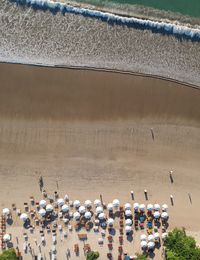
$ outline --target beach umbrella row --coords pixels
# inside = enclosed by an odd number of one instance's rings
[[[4,208],[2,211],[2,212],[4,216],[8,216],[10,214],[10,210],[8,208]]]
[[[3,237],[3,241],[5,242],[9,242],[11,240],[11,236],[9,234],[5,234]]]
[[[126,219],[125,224],[126,225],[131,226],[132,224],[132,220],[130,219]]]
[[[20,216],[20,219],[24,222],[28,220],[28,215],[26,213],[22,213]]]

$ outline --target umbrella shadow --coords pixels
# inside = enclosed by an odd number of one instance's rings
[[[13,223],[13,219],[12,218],[8,218],[7,220],[7,224],[10,225],[14,224]]]
[[[149,255],[148,253],[149,258],[153,259],[155,256],[155,255],[154,251],[149,251]]]
[[[116,234],[116,230],[114,228],[110,228],[109,230],[109,234],[113,236],[117,235]]]
[[[128,234],[127,235],[127,240],[130,242],[134,241],[133,240],[133,232],[132,232]]]

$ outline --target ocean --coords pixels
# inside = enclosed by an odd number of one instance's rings
[[[183,15],[187,15],[193,17],[200,17],[200,1],[198,0],[79,0],[79,2],[83,2],[93,4],[99,6],[106,6],[110,3],[119,4],[138,5],[140,6],[153,8],[155,9],[168,11],[178,13]]]
[[[199,31],[198,27],[173,23],[157,22],[146,20],[114,15],[111,13],[104,13],[95,11],[94,9],[85,11],[83,8],[72,8],[68,6],[63,9],[61,4],[51,5],[49,9],[44,6],[40,7],[41,1],[31,0],[23,0],[23,4],[9,1],[10,0],[0,0],[0,61],[49,66],[86,67],[102,69],[119,70],[156,75],[194,84],[200,86],[200,52]]]

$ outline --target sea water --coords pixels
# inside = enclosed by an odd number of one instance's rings
[[[200,1],[198,0],[77,0],[80,2],[84,2],[89,3],[100,6],[104,6],[110,4],[108,3],[120,4],[139,5],[145,7],[150,7],[156,9],[162,10],[169,11],[182,14],[184,15],[188,15],[192,17],[200,17]]]

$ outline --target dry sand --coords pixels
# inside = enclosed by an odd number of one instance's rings
[[[174,206],[169,208],[170,220],[170,228],[184,226],[190,232],[195,232],[197,238],[200,231],[199,222],[200,174],[200,90],[165,81],[137,76],[112,73],[33,67],[29,66],[0,64],[0,186],[1,192],[0,207],[10,206],[13,201],[19,206],[33,194],[38,200],[41,196],[38,186],[38,175],[43,175],[47,192],[53,192],[56,188],[56,181],[58,182],[59,192],[62,196],[66,193],[73,199],[85,200],[98,198],[101,192],[106,203],[111,202],[116,196],[123,203],[131,200],[129,191],[134,190],[135,196],[135,201],[147,203],[142,190],[147,189],[149,194],[149,202],[153,203],[157,202],[170,204],[170,194],[174,196]],[[168,171],[173,169],[174,183],[170,183]],[[192,201],[191,205],[187,194],[191,193]],[[154,141],[151,133],[153,127]]]

